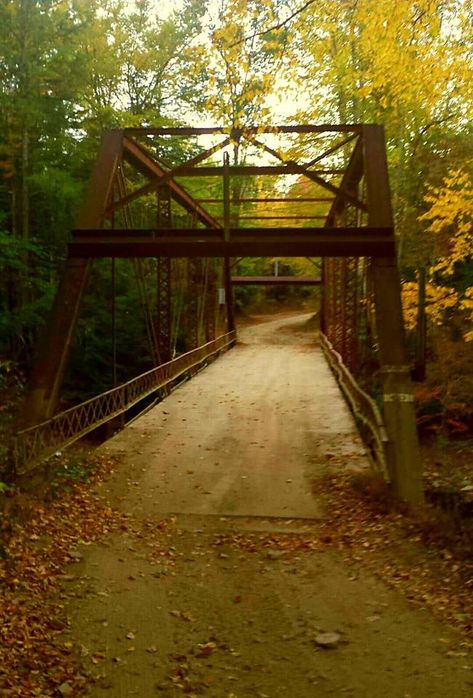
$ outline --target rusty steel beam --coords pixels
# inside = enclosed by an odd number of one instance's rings
[[[400,279],[396,256],[388,258],[373,259],[372,272],[377,336],[383,384],[383,412],[390,443],[388,453],[388,466],[394,491],[398,497],[413,506],[420,506],[423,501],[422,466],[416,427],[414,403],[404,332]],[[384,129],[377,125],[363,126],[364,170],[366,180],[368,211],[368,225],[393,225],[393,218],[389,185]]]
[[[333,146],[309,162],[304,164],[307,168],[311,167],[335,152],[359,136],[355,133],[345,138],[338,142]]]
[[[223,273],[222,277],[225,297],[225,301],[227,325],[227,331],[233,331],[235,327],[233,292],[231,281],[231,261],[228,252],[223,259]],[[223,153],[223,168],[222,172],[223,176],[223,196],[224,202],[223,206],[224,220],[224,241],[228,244],[231,233],[230,208],[230,199],[231,195],[230,186],[230,161],[229,152]]]
[[[265,166],[247,165],[242,165],[232,166],[229,168],[230,176],[256,176],[260,175],[273,176],[301,174],[307,175],[343,175],[345,169],[334,169],[308,170],[306,166],[288,162],[282,165],[269,165]],[[182,166],[176,176],[183,177],[215,177],[223,175],[223,170],[221,166],[212,166],[190,167]]]
[[[234,239],[230,241],[216,240],[199,241],[182,239],[177,237],[138,241],[129,239],[108,240],[104,242],[91,241],[69,243],[69,253],[72,258],[83,256],[95,258],[121,257],[121,258],[166,256],[173,257],[223,257],[227,256],[260,257],[276,256],[283,257],[330,256],[339,257],[352,256],[393,257],[395,252],[395,240],[381,239],[377,236],[360,236],[360,238],[309,238],[302,240],[293,240],[285,238],[271,240],[257,239],[240,240]]]
[[[333,195],[332,197],[314,197],[292,198],[243,198],[231,199],[231,204],[250,203],[327,203],[325,202],[331,203],[334,199]],[[224,199],[212,199],[196,199],[200,203],[206,203],[223,204]]]
[[[383,226],[359,227],[348,226],[334,227],[315,226],[302,228],[293,226],[281,227],[230,228],[229,233],[230,239],[238,239],[281,238],[297,240],[299,238],[325,238],[331,236],[335,238],[342,236],[354,240],[373,238],[388,239],[394,239],[393,226]],[[202,242],[220,240],[224,240],[223,229],[165,228],[129,228],[125,229],[95,228],[81,228],[72,231],[73,240],[72,245],[76,242],[84,242],[117,240],[121,239],[154,240],[158,241],[162,238],[171,238]]]
[[[288,256],[296,257],[321,256],[394,256],[395,244],[392,228],[354,228],[268,228],[230,229],[230,240],[224,240],[223,235],[217,231],[180,229],[156,230],[75,231],[73,242],[69,243],[69,253],[71,257],[146,257],[150,256],[191,257]]]
[[[292,276],[233,276],[231,280],[233,285],[273,285],[271,286],[287,285],[320,286],[322,282],[320,278],[315,278]]]
[[[225,127],[131,127],[125,129],[125,134],[135,136],[146,135],[169,136],[187,136],[221,134],[228,134],[238,136],[243,132],[250,134],[292,133],[303,134],[333,132],[353,132],[358,133],[362,130],[360,124],[336,124],[334,125],[328,124],[326,125],[291,125],[259,127],[247,127],[241,130],[235,129],[231,130]]]
[[[215,338],[217,329],[217,314],[218,310],[217,297],[217,286],[218,276],[216,268],[216,264],[215,260],[211,259],[207,261],[207,282],[205,292],[205,308],[204,312],[205,322],[205,338],[207,342],[211,341]]]
[[[291,216],[284,216],[274,215],[268,216],[260,215],[250,216],[252,215],[242,216],[238,215],[238,220],[322,220],[326,221],[326,215],[302,216],[295,214]],[[217,220],[221,220],[225,217],[220,216],[216,216]]]
[[[330,227],[334,225],[336,215],[346,206],[347,198],[343,193],[354,189],[363,175],[363,168],[364,164],[363,157],[363,144],[362,139],[358,139],[346,168],[340,184],[340,191],[333,201],[327,219],[326,227]],[[353,202],[348,199],[351,204]],[[365,205],[364,210],[367,210]]]
[[[362,210],[366,209],[365,205],[347,191],[328,182],[321,177],[319,175],[316,171],[311,171],[304,167],[303,168],[303,174],[312,181],[318,184],[323,188],[331,192],[337,196],[343,196],[346,200]],[[260,147],[277,159],[284,163],[286,167],[302,167],[294,163],[285,161],[283,157],[276,151],[272,148],[254,138],[249,139],[249,141],[254,144]],[[345,170],[342,171],[344,174]]]
[[[165,171],[141,145],[125,137],[123,140],[123,157],[133,164],[140,172],[151,178],[159,178],[166,174]],[[201,223],[210,228],[220,228],[218,222],[204,209],[197,202],[182,186],[171,180],[169,184],[171,192],[172,198],[187,211],[195,215]],[[138,198],[132,193],[115,203],[112,208],[117,208],[125,205],[130,202],[133,198]]]
[[[32,367],[28,394],[22,407],[20,421],[23,426],[29,426],[51,417],[55,410],[63,377],[74,338],[75,329],[81,307],[83,294],[90,274],[90,258],[81,258],[68,259],[56,293],[48,321],[40,337]],[[104,134],[94,169],[85,204],[78,218],[78,224],[84,229],[99,229],[103,223],[106,206],[112,194],[113,184],[122,153],[123,132],[117,129]]]
[[[171,335],[172,321],[172,277],[171,258],[158,256],[156,260],[156,278],[157,286],[156,309],[156,331],[160,364],[172,359]],[[168,229],[172,227],[171,197],[171,188],[167,184],[157,188],[157,225],[159,229]]]
[[[134,191],[129,195],[124,197],[114,204],[114,209],[122,207],[134,200],[149,193],[156,191],[159,187],[163,186],[173,180],[175,176],[181,175],[190,168],[192,169],[198,164],[209,158],[213,154],[224,148],[232,142],[230,137],[214,146],[204,151],[182,164],[177,166],[171,170],[163,170],[163,174],[155,177],[147,184]]]

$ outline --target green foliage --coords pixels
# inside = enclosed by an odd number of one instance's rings
[[[0,231],[0,355],[8,355],[20,359],[28,358],[30,342],[43,322],[45,315],[51,304],[54,286],[51,282],[52,262],[45,247],[36,241],[19,239],[4,231]],[[18,284],[20,280],[22,295],[18,295]]]
[[[443,3],[365,0],[302,4],[299,12],[286,0],[231,0],[221,4],[182,0],[169,12],[152,0],[68,0],[6,0],[0,4],[0,206],[0,355],[27,364],[37,335],[52,300],[68,240],[103,129],[128,126],[210,122],[237,125],[273,122],[377,122],[385,124],[401,262],[407,279],[414,281],[418,267],[430,267],[437,258],[434,242],[419,214],[427,212],[426,191],[437,189],[452,168],[461,169],[473,156],[473,138],[467,120],[471,107],[471,19],[468,1],[452,0]],[[111,387],[112,359],[110,268],[105,262],[94,265],[68,379],[68,398],[81,399],[87,394]],[[149,367],[150,355],[135,271],[129,263],[117,263],[116,315],[117,375],[121,381]],[[197,138],[183,142],[162,138],[158,143],[160,155],[171,167],[203,149]],[[467,305],[473,302],[468,294],[473,280],[471,259],[466,257],[455,268],[449,283]],[[236,303],[242,308],[268,297],[289,297],[287,289],[235,288]],[[196,198],[222,198],[221,180],[201,182],[191,178],[181,180]],[[243,275],[270,273],[274,260],[246,259],[234,270]],[[272,193],[233,178],[232,198]],[[281,260],[289,274],[317,274],[308,261]],[[145,225],[151,217],[151,200],[130,207],[132,218]],[[255,204],[232,205],[232,222],[238,224],[239,216],[262,213]],[[247,152],[242,141],[231,150],[233,163],[244,162]],[[292,186],[291,196],[311,196],[310,188],[299,181]],[[295,139],[289,156],[304,159],[300,140]],[[292,216],[292,209],[279,206],[277,213]],[[208,211],[217,217],[222,211],[211,203]],[[320,214],[312,205],[298,213]],[[455,306],[449,309],[455,324],[459,315]],[[307,291],[297,290],[295,296],[303,300]],[[455,237],[454,225],[445,234]]]
[[[65,3],[52,0],[7,0],[0,4],[0,67],[3,77],[0,86],[0,204],[2,212],[0,239],[0,354],[28,364],[32,347],[52,301],[70,233],[82,199],[103,128],[119,126],[170,123],[194,90],[183,81],[191,57],[184,57],[183,47],[200,31],[205,5],[194,0],[183,0],[180,9],[165,16],[153,1],[140,0],[132,6],[122,0],[75,0]],[[98,266],[86,298],[86,312],[80,323],[75,351],[76,365],[70,380],[75,398],[84,398],[86,382],[94,393],[111,385],[110,291],[106,273]],[[125,378],[149,367],[149,354],[135,277],[118,264],[117,289],[117,336],[123,337],[117,348],[118,375]],[[173,146],[164,154],[171,164],[184,155],[190,157],[198,151],[196,143],[184,147]]]

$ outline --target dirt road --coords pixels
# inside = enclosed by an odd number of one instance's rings
[[[71,640],[83,656],[84,670],[95,677],[90,696],[207,696],[211,698],[303,698],[311,696],[353,696],[357,698],[415,698],[471,695],[471,672],[462,653],[445,653],[445,646],[454,646],[458,638],[431,618],[427,611],[411,609],[405,600],[335,552],[316,547],[318,520],[324,516],[324,505],[311,494],[311,482],[324,473],[327,461],[334,456],[347,467],[366,468],[365,458],[349,413],[312,334],[305,331],[308,316],[279,318],[243,329],[240,344],[102,447],[120,458],[120,466],[99,493],[130,516],[121,536],[114,534],[92,546],[80,546],[62,594],[71,620]]]

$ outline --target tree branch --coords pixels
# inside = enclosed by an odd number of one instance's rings
[[[302,6],[297,9],[290,15],[285,19],[278,23],[260,32],[256,32],[241,39],[237,41],[230,45],[230,48],[260,36],[263,36],[273,31],[277,31],[289,23],[293,19],[298,15],[302,13],[312,5],[317,0],[307,0]]]
[[[412,158],[415,155],[425,133],[431,128],[442,124],[454,118],[458,115],[458,112],[452,112],[443,117],[435,119],[422,127],[414,140],[412,149],[411,154]]]

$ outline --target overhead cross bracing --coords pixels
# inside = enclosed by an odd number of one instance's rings
[[[183,129],[126,129],[122,131],[121,158],[144,175],[147,181],[108,202],[106,212],[106,233],[99,234],[89,226],[82,226],[74,232],[70,248],[71,256],[126,256],[130,254],[130,235],[134,235],[136,256],[148,256],[154,252],[161,255],[169,254],[169,244],[182,243],[180,253],[184,256],[199,256],[199,246],[192,245],[196,235],[196,227],[172,226],[170,230],[143,227],[143,237],[116,221],[121,209],[169,184],[173,200],[197,219],[197,227],[217,230],[212,243],[222,242],[225,223],[225,202],[221,199],[198,196],[203,184],[209,189],[225,174],[224,165],[201,164],[214,159],[220,151],[246,148],[246,161],[228,165],[226,176],[235,184],[228,207],[228,226],[230,233],[226,240],[229,255],[270,256],[276,254],[291,256],[330,254],[363,254],[380,256],[394,252],[392,227],[361,232],[352,239],[334,231],[328,242],[313,221],[323,221],[325,228],[341,200],[351,203],[361,211],[366,211],[366,204],[351,193],[342,178],[347,168],[342,164],[349,161],[353,170],[360,167],[362,160],[361,148],[352,145],[359,143],[363,126],[295,126],[289,127],[234,130],[224,135],[221,128]],[[184,162],[164,164],[157,154],[170,140],[211,136],[218,137],[220,133],[225,137]],[[286,175],[300,177],[300,191],[296,197],[288,195],[283,181]],[[265,221],[259,229],[252,225],[244,247],[238,229],[248,229],[250,220]],[[206,248],[211,255],[221,256],[224,252],[221,245],[214,244]],[[293,138],[283,151],[275,142],[281,135]],[[303,227],[307,236],[299,241],[293,233],[293,227]],[[260,196],[241,195],[245,187]],[[321,167],[321,163],[328,160],[335,166]],[[148,244],[150,235],[155,241],[155,246]],[[269,195],[265,188],[264,182],[269,183]],[[276,237],[269,237],[271,226]],[[253,164],[263,159],[265,165]],[[294,160],[299,150],[300,160]]]
[[[387,434],[386,459],[393,487],[405,500],[414,501],[421,498],[418,452],[408,363],[404,341],[400,288],[383,128],[370,125],[308,125],[236,129],[214,128],[150,128],[113,130],[104,135],[88,199],[70,242],[65,273],[57,293],[54,307],[33,374],[29,407],[30,423],[53,416],[93,258],[157,258],[157,281],[156,322],[157,354],[161,361],[172,355],[171,336],[176,317],[172,299],[175,260],[188,259],[188,279],[205,294],[201,303],[192,293],[186,310],[188,318],[210,317],[206,338],[211,340],[215,327],[217,293],[226,314],[225,332],[234,331],[231,260],[236,257],[321,257],[322,329],[327,341],[353,375],[379,376]],[[220,271],[207,265],[209,259],[222,260]],[[202,332],[194,330],[195,341],[202,342]],[[376,358],[365,350],[369,344]]]
[[[363,168],[363,143],[371,126],[319,126],[236,129],[224,134],[221,128],[183,129],[126,129],[122,132],[121,157],[147,179],[144,183],[107,202],[105,224],[97,227],[82,226],[74,232],[69,248],[71,257],[222,256],[342,256],[349,255],[379,257],[393,255],[395,251],[393,226],[353,226],[343,231],[333,221],[334,215],[346,204],[352,204],[363,216],[368,204],[350,190],[350,177],[360,179]],[[154,193],[165,184],[169,186],[173,200],[194,218],[197,226],[148,227],[130,229],[117,221],[121,210]],[[223,138],[184,162],[164,164],[158,153],[174,139],[211,136]],[[226,211],[223,198],[201,197],[203,183],[210,188],[225,176],[234,184]],[[246,148],[245,162],[227,165],[202,164],[216,158],[218,152]],[[288,195],[284,179],[288,175],[298,178],[298,197]],[[284,151],[275,141],[282,136],[286,141]],[[245,187],[260,196],[245,196]],[[249,224],[250,220],[261,222],[257,227]],[[253,164],[263,159],[265,165]],[[323,161],[333,166],[321,167]],[[263,182],[269,183],[269,194]],[[303,227],[303,234],[294,229]],[[324,224],[313,225],[316,220]]]

